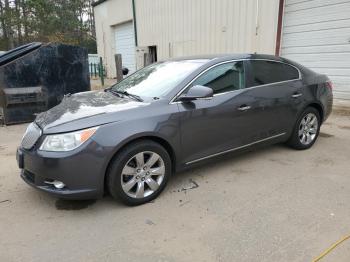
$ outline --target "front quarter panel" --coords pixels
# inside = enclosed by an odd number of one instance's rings
[[[178,108],[176,104],[169,105],[168,103],[160,103],[157,107],[149,108],[143,112],[142,111],[136,112],[128,117],[128,120],[111,123],[101,126],[92,139],[101,147],[98,149],[104,155],[105,161],[103,169],[101,172],[101,176],[105,176],[104,175],[110,162],[116,153],[127,144],[137,139],[148,137],[156,137],[165,140],[172,148],[176,156],[180,151],[179,118]]]

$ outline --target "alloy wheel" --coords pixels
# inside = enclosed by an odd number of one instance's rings
[[[317,116],[313,113],[307,113],[302,119],[300,123],[299,128],[298,134],[300,142],[304,145],[308,145],[314,141],[316,137],[318,129],[318,121]]]
[[[165,173],[165,167],[164,160],[157,153],[149,151],[144,151],[138,153],[129,159],[125,165],[122,171],[121,178],[121,183],[123,191],[130,197],[135,198],[144,198],[151,195],[159,188],[161,184],[164,179]]]

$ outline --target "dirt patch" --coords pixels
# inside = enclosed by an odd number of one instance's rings
[[[183,188],[182,187],[180,191],[185,191],[197,188],[199,187],[198,183],[192,179],[189,179],[188,184],[186,184]]]
[[[321,137],[328,138],[333,137],[335,136],[327,133],[320,132],[319,135]]]
[[[276,158],[272,158],[268,160],[276,163],[277,163],[281,165],[287,166],[293,163],[292,161],[286,160]]]
[[[350,126],[337,126],[342,129],[346,129],[350,130]]]
[[[319,157],[314,161],[314,165],[317,166],[323,166],[321,165],[328,166],[332,166],[334,165],[334,161],[331,159],[329,158]]]
[[[108,87],[116,83],[116,79],[110,79],[106,78],[104,82],[104,86],[103,87],[100,79],[92,79],[90,80],[91,90],[100,90]]]
[[[350,116],[350,107],[346,107],[336,106],[334,107],[333,108],[332,113],[343,116]]]

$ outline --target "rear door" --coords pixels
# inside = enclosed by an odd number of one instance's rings
[[[288,135],[292,129],[295,121],[300,103],[302,103],[303,90],[299,70],[295,67],[285,63],[269,60],[249,60],[247,67],[248,76],[246,89],[242,97],[249,97],[254,98],[251,104],[249,104],[254,115],[255,126],[253,127],[257,130],[255,140],[271,138],[281,135]]]

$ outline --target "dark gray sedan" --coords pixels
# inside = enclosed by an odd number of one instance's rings
[[[289,60],[269,55],[245,54],[235,55],[184,58],[156,63],[137,71],[119,83],[103,91],[93,91],[66,96],[59,105],[39,115],[34,122],[29,125],[17,153],[18,164],[21,169],[21,177],[30,185],[62,198],[79,199],[101,198],[106,190],[114,197],[130,205],[142,204],[155,198],[161,193],[172,173],[230,152],[238,152],[258,146],[284,142],[297,149],[308,149],[315,143],[322,123],[326,120],[332,110],[332,85],[328,78]]]

